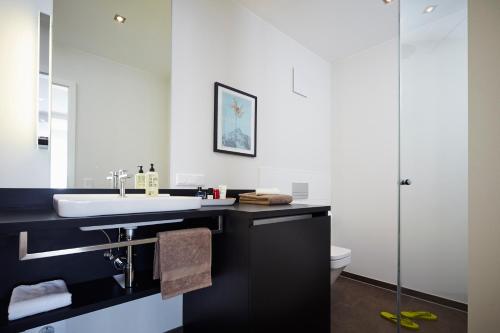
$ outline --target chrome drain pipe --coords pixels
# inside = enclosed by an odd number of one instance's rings
[[[126,264],[124,268],[125,280],[125,287],[128,288],[132,288],[134,279],[133,258],[133,246],[128,244],[127,249],[127,257]],[[126,236],[126,240],[130,242],[133,238],[135,228],[125,228]]]

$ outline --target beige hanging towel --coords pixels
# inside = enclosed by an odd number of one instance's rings
[[[154,279],[160,279],[162,299],[170,298],[191,291],[211,286],[211,262],[212,256],[211,241],[212,235],[210,229],[206,228],[193,228],[180,230],[161,232],[157,234],[158,240],[155,246],[154,263]]]

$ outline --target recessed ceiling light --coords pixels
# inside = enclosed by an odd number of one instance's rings
[[[122,16],[118,14],[117,13],[114,17],[114,20],[119,23],[124,23],[126,21],[126,17]]]
[[[426,7],[423,12],[425,14],[430,13],[434,11],[436,9],[437,5],[430,5]]]
[[[386,4],[390,4],[393,0],[381,0]]]

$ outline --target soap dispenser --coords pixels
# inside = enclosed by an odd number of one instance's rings
[[[155,171],[153,163],[150,163],[151,166],[149,170],[145,175],[146,193],[146,195],[151,196],[157,196],[159,192],[159,177],[157,172]]]
[[[142,165],[138,166],[138,169],[139,167],[138,173],[135,174],[135,189],[145,189],[145,176]]]

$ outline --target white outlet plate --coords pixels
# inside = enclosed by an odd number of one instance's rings
[[[292,182],[292,195],[295,200],[300,199],[308,199],[309,193],[309,184],[306,182]]]
[[[205,176],[202,174],[195,174],[181,173],[177,173],[176,176],[176,185],[179,186],[201,186],[205,184]]]

